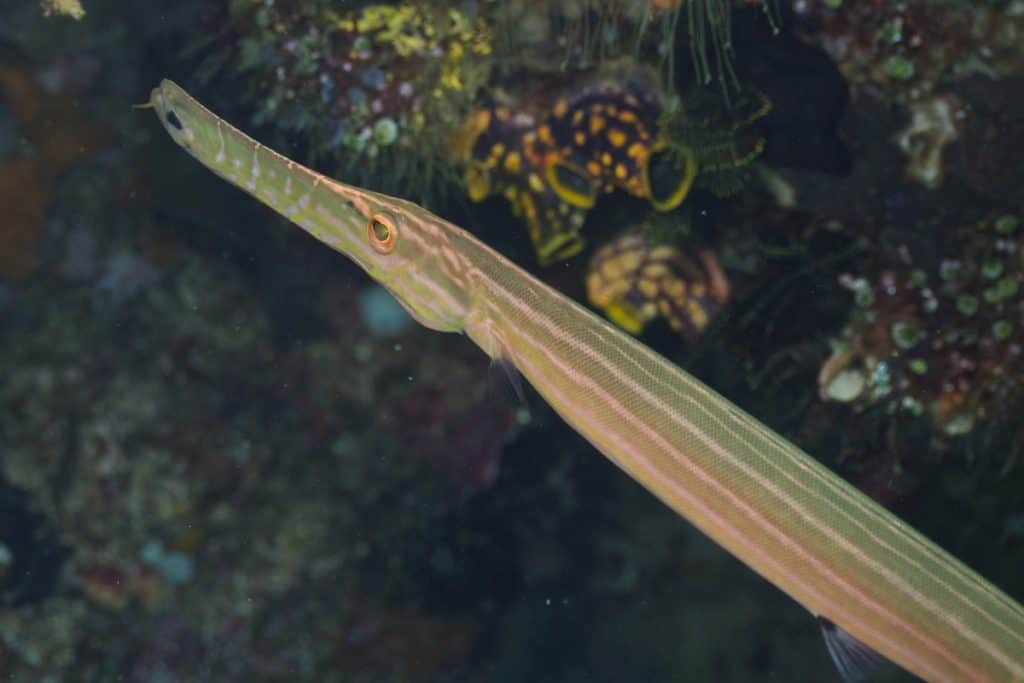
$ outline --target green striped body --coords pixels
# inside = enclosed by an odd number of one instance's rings
[[[576,303],[537,280],[463,230],[413,204],[331,181],[265,148],[215,116],[167,80],[153,93],[153,102],[168,132],[201,162],[289,218],[322,241],[349,256],[394,293],[419,321],[437,330],[465,332],[491,356],[512,363],[569,424],[652,493],[816,615],[828,619],[868,646],[929,681],[1024,681],[1024,608],[810,457],[690,375]],[[381,220],[396,231],[397,241],[385,253],[367,226]]]
[[[507,262],[491,267],[485,330],[467,330],[486,351],[507,355],[531,383],[572,426],[652,493],[818,616],[828,618],[877,651],[928,680],[1024,681],[1024,611],[1021,606],[806,454],[687,373],[576,304],[518,272],[512,278]]]

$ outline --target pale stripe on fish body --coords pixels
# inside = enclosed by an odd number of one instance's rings
[[[169,134],[203,164],[284,215],[323,242],[350,257],[390,291],[417,320],[432,329],[466,333],[491,357],[515,366],[570,425],[652,493],[821,619],[831,653],[845,676],[856,676],[859,660],[870,657],[868,647],[929,681],[1024,681],[1024,607],[810,457],[676,365],[530,275],[462,229],[412,203],[340,183],[312,171],[261,145],[210,112],[174,83],[163,81],[150,98]]]

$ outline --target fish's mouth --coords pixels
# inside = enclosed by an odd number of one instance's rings
[[[152,89],[148,105],[153,108],[159,117],[161,122],[166,126],[170,123],[167,118],[166,102],[161,87],[158,86]]]

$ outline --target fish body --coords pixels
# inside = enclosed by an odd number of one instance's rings
[[[412,203],[333,181],[261,145],[213,114],[176,85],[163,80],[150,99],[170,136],[204,165],[274,209],[323,242],[351,258],[392,293],[419,322],[435,330],[465,333],[493,358],[515,367],[573,428],[653,494],[818,617],[837,665],[852,678],[859,660],[873,650],[927,680],[1024,683],[1024,607],[776,433],[689,374],[595,314],[535,278],[462,229]]]

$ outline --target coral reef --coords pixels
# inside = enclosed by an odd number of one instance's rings
[[[1024,86],[1024,76],[995,80],[977,77],[961,83],[954,93],[959,99],[969,104],[970,114],[961,127],[961,137],[955,155],[950,155],[954,170],[973,189],[997,204],[1013,205],[1021,203],[1019,181],[1020,159],[1018,152],[1024,144],[1024,101],[1013,95]]]
[[[1010,424],[1020,411],[1024,395],[1024,353],[1020,334],[1024,326],[1024,265],[1016,214],[993,215],[942,240],[944,247],[936,273],[929,258],[905,249],[903,262],[865,277],[852,277],[846,280],[856,299],[855,315],[834,346],[833,354],[821,370],[820,383],[824,398],[867,406],[879,405],[889,412],[905,411],[913,415],[928,415],[937,428],[947,435],[967,434],[981,423]]]
[[[479,3],[478,7],[490,14],[496,30],[499,77],[504,81],[525,70],[537,74],[553,75],[586,71],[617,60],[646,58],[660,73],[666,83],[670,82],[675,63],[675,42],[681,14],[678,4],[653,2],[649,0],[618,0],[614,2],[599,0],[571,0],[567,2],[546,0],[514,0],[503,3]]]
[[[532,115],[521,113],[513,114],[505,104],[474,112],[464,125],[455,145],[457,155],[466,167],[464,179],[468,195],[473,201],[482,201],[493,194],[503,195],[511,204],[513,212],[524,221],[539,262],[544,265],[573,256],[582,249],[584,242],[579,232],[585,220],[585,211],[562,200],[547,181],[548,158],[554,156],[550,130],[545,138],[538,136],[536,119]],[[588,178],[576,175],[578,194],[594,199],[596,191]]]
[[[447,186],[446,140],[463,117],[490,71],[493,30],[476,11],[442,2],[371,3],[339,10],[328,3],[268,3],[252,0],[230,4],[230,41],[208,56],[203,71],[207,80],[223,73],[227,62],[253,85],[246,97],[254,107],[253,120],[258,126],[271,121],[282,134],[300,134],[307,140],[313,158],[336,169],[339,177],[384,191],[431,201]]]
[[[581,260],[542,271],[549,283],[594,306],[826,463],[1017,597],[1021,594],[1022,302],[1020,159],[1024,125],[1019,70],[1019,2],[798,3],[792,18],[771,2],[546,0],[358,2],[239,1],[166,5],[92,0],[82,21],[46,18],[35,1],[5,12],[0,38],[21,53],[0,59],[0,195],[9,211],[0,258],[9,275],[0,294],[0,679],[34,680],[413,682],[528,681],[821,680],[834,672],[813,622],[786,598],[717,549],[593,451],[526,388],[525,404],[466,339],[424,331],[354,267],[211,177],[161,135],[151,118],[131,108],[161,76],[206,81],[200,97],[265,141],[344,179],[420,199],[518,260],[529,262],[530,243],[550,262],[594,246]],[[847,109],[846,85],[824,52],[833,55],[855,94]]]
[[[60,576],[67,554],[66,549],[61,546],[43,517],[33,509],[32,499],[26,491],[13,486],[0,476],[0,606],[6,609],[14,607],[37,604],[50,596]]]
[[[941,185],[945,171],[943,156],[945,147],[958,139],[965,115],[960,99],[954,95],[948,93],[943,95],[937,95],[923,101],[914,102],[909,106],[911,121],[897,136],[896,140],[901,151],[910,158],[905,172],[908,177],[931,189],[936,189]]]
[[[470,563],[494,546],[477,536],[469,549],[445,529],[461,522],[456,506],[494,485],[503,448],[519,429],[515,405],[488,386],[486,361],[467,345],[454,348],[420,329],[361,321],[362,302],[347,270],[316,281],[322,297],[296,297],[288,287],[311,269],[307,252],[289,269],[288,249],[255,246],[254,225],[196,174],[201,192],[188,190],[187,173],[176,174],[177,151],[150,146],[152,122],[129,107],[138,98],[107,82],[121,76],[99,47],[85,53],[103,66],[83,83],[56,53],[39,64],[17,63],[0,71],[10,129],[29,143],[0,146],[0,169],[24,163],[42,170],[11,185],[13,208],[45,190],[48,200],[31,228],[35,268],[0,289],[0,670],[4,680],[71,680],[117,676],[130,680],[247,680],[302,676],[328,680],[449,680],[465,673],[467,654],[480,640],[479,607],[509,582],[490,582],[456,614],[426,604],[434,593],[422,583],[448,584],[460,565],[430,564],[431,552],[447,552]],[[97,156],[84,111],[109,113],[115,143]],[[259,254],[267,289],[245,279],[224,255],[250,264]],[[294,341],[302,315],[318,320],[320,334],[276,347],[278,328]],[[247,226],[245,244],[206,241],[229,233],[234,220]],[[467,387],[453,403],[440,389],[452,377],[462,377]],[[105,6],[98,2],[83,23],[102,21]],[[274,308],[282,300],[291,318]]]
[[[926,98],[959,79],[975,74],[997,77],[1016,75],[1024,62],[1024,51],[1020,37],[1024,27],[1024,17],[1016,0],[1000,0],[985,3],[943,2],[920,0],[898,3],[871,0],[867,2],[797,2],[794,6],[797,17],[808,24],[804,32],[810,39],[824,47],[837,63],[856,94],[866,91],[880,92],[903,104]]]
[[[465,166],[468,195],[477,202],[493,194],[503,195],[511,202],[514,212],[525,222],[541,266],[578,254],[584,243],[579,231],[585,219],[585,211],[593,207],[599,195],[620,188],[637,197],[646,198],[661,211],[672,210],[686,197],[696,170],[688,150],[675,157],[664,153],[654,131],[661,106],[658,88],[642,69],[616,69],[585,77],[572,86],[571,94],[554,97],[554,102],[534,114],[526,107],[537,106],[535,94],[521,103],[503,101],[469,117],[457,142],[456,152]]]
[[[574,257],[584,246],[581,228],[600,194],[620,189],[637,198],[646,199],[656,211],[671,212],[684,201],[694,183],[723,197],[737,192],[748,179],[745,169],[762,153],[764,141],[754,126],[770,109],[770,104],[762,94],[749,90],[738,92],[734,105],[726,106],[717,95],[696,86],[682,98],[672,97],[669,102],[648,70],[632,63],[618,63],[593,74],[585,74],[564,86],[560,95],[546,98],[531,90],[475,112],[462,127],[455,149],[457,158],[466,167],[465,180],[470,198],[478,202],[494,194],[506,196],[518,217],[524,221],[541,266]]]
[[[85,11],[79,0],[41,0],[41,6],[45,15],[61,15],[68,16],[76,20],[82,19],[85,15]]]
[[[941,184],[944,174],[943,148],[958,138],[971,112],[962,106],[962,99],[954,94],[959,83],[972,78],[997,79],[1019,76],[1024,62],[1024,14],[1015,0],[1000,0],[988,3],[936,2],[929,0],[914,0],[905,3],[867,2],[799,2],[794,6],[808,39],[822,46],[833,58],[851,86],[854,97],[876,97],[907,109],[910,120],[896,140],[909,159],[906,174],[932,190]]]
[[[705,188],[717,196],[725,197],[737,194],[742,188],[750,184],[749,166],[763,153],[765,141],[758,127],[759,122],[771,111],[772,104],[764,94],[750,87],[737,86],[728,105],[711,91],[698,85],[690,88],[672,100],[662,113],[658,123],[658,133],[662,146],[667,150],[679,150],[692,158],[695,169],[697,187]],[[652,171],[651,177],[663,175]]]
[[[516,432],[515,407],[480,381],[487,364],[466,345],[453,352],[419,328],[380,344],[365,326],[350,324],[360,304],[349,286],[328,289],[324,313],[339,320],[335,338],[308,344],[279,356],[270,345],[269,321],[235,271],[210,267],[187,252],[178,258],[169,287],[147,287],[116,307],[94,308],[87,288],[51,301],[17,334],[2,337],[5,381],[0,386],[3,479],[30,493],[43,525],[55,527],[69,554],[66,571],[27,606],[3,611],[0,632],[15,678],[103,671],[113,667],[144,679],[160,669],[202,680],[200,669],[220,672],[216,679],[271,675],[288,669],[294,656],[323,671],[456,671],[478,632],[467,624],[453,641],[442,617],[398,608],[389,621],[387,602],[416,588],[405,568],[425,534],[440,539],[452,490],[461,497],[494,483],[502,445]],[[294,628],[274,625],[304,607],[280,608],[300,593],[333,606],[330,630],[308,645],[296,640]],[[16,578],[31,559],[31,549],[5,535],[1,540],[12,555]],[[100,352],[115,329],[129,320],[136,332],[130,341]],[[217,653],[228,633],[229,651],[268,652],[267,659],[244,657],[232,664]],[[160,633],[171,621],[181,649],[159,652]],[[457,377],[468,387],[455,403],[438,386]],[[12,598],[25,602],[21,579],[9,585]],[[365,596],[377,607],[356,609],[354,594]],[[405,353],[426,343],[441,355]],[[36,339],[48,339],[49,354],[38,358]],[[352,643],[367,643],[353,661]],[[39,587],[49,570],[35,567]]]
[[[60,174],[81,160],[95,153],[109,137],[108,133],[86,121],[68,95],[47,93],[34,79],[27,63],[22,58],[9,54],[0,55],[0,89],[17,130],[27,139],[31,153],[22,153],[0,161],[0,203],[10,211],[0,226],[0,278],[15,279],[24,277],[33,271],[38,264],[47,211],[53,198],[55,181]]]
[[[659,315],[664,317],[672,329],[693,341],[706,329],[714,316],[728,301],[730,292],[727,278],[715,254],[706,248],[695,248],[696,258],[691,258],[680,249],[667,245],[650,245],[640,230],[630,229],[596,251],[591,260],[586,279],[588,300],[617,324],[633,334],[640,334],[648,322]]]

